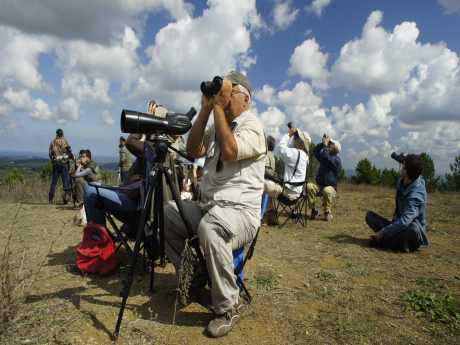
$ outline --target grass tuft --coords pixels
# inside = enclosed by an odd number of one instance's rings
[[[413,311],[417,317],[424,317],[433,322],[444,324],[450,332],[457,335],[460,334],[460,303],[445,287],[436,280],[432,278],[418,278],[416,281],[417,287],[416,289],[410,290],[402,294],[401,299],[404,304],[404,309]]]

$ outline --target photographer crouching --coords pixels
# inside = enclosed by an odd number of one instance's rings
[[[419,155],[411,154],[406,156],[393,153],[391,157],[402,164],[401,176],[398,182],[395,200],[396,204],[392,221],[389,220],[371,211],[367,212],[366,217],[366,222],[369,227],[377,233],[371,237],[370,245],[377,248],[388,249],[407,252],[412,252],[418,249],[422,245],[428,245],[426,229],[426,210],[427,196],[424,179],[421,175],[423,168],[423,161]]]
[[[234,272],[232,251],[242,247],[253,239],[260,224],[260,208],[263,189],[266,146],[263,127],[257,117],[248,111],[251,101],[251,87],[246,77],[238,72],[232,71],[215,87],[215,80],[204,87],[200,112],[190,132],[187,143],[187,152],[194,158],[205,157],[204,173],[200,187],[200,197],[198,202],[187,201],[183,203],[185,214],[192,224],[193,232],[197,235],[206,260],[206,264],[211,284],[211,296],[215,318],[209,322],[206,331],[210,337],[219,337],[229,333],[239,319],[243,305],[239,299],[239,290]],[[181,255],[188,235],[187,230],[175,204],[170,203],[165,209],[166,227],[165,231],[166,253],[178,272],[180,268]],[[214,124],[206,131],[206,125],[213,111]]]

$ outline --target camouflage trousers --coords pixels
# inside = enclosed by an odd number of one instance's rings
[[[333,201],[336,196],[336,190],[331,186],[327,186],[321,189],[314,183],[307,183],[308,199],[309,208],[314,209],[316,204],[316,200],[318,196],[322,198],[323,209],[325,213],[331,213]]]

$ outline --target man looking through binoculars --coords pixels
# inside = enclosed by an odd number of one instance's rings
[[[183,204],[185,215],[190,221],[193,231],[197,235],[206,260],[207,269],[211,283],[211,293],[213,308],[216,316],[207,326],[207,333],[213,337],[223,336],[229,332],[240,318],[241,304],[239,300],[239,290],[234,272],[232,251],[242,247],[253,239],[260,224],[260,208],[264,182],[266,144],[262,125],[255,115],[248,111],[251,101],[251,87],[246,77],[239,72],[233,71],[225,77],[213,95],[203,93],[200,113],[192,127],[187,143],[187,152],[194,158],[205,157],[204,173],[200,188],[199,202],[188,201]],[[174,204],[169,204],[165,209],[165,238],[167,255],[173,263],[177,271],[180,267],[181,254],[188,236],[185,225]],[[206,125],[213,111],[214,124],[206,131]]]

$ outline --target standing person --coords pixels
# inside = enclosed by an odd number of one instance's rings
[[[127,148],[126,147],[126,141],[125,139],[122,135],[119,140],[119,168],[120,174],[121,184],[126,184],[128,181],[129,172],[131,165],[131,160],[129,152]]]
[[[51,142],[49,146],[49,157],[52,163],[52,178],[48,198],[50,204],[53,203],[55,192],[56,187],[59,177],[61,178],[63,186],[64,192],[63,201],[66,205],[71,195],[71,189],[69,172],[68,167],[69,156],[68,153],[68,149],[70,146],[64,136],[63,129],[56,129],[56,136]]]
[[[79,164],[73,176],[75,179],[75,185],[76,203],[79,208],[83,205],[85,187],[87,186],[87,182],[100,182],[100,171],[95,161],[92,160],[91,153],[92,152],[88,149],[80,151]]]
[[[324,134],[322,139],[322,143],[316,146],[314,150],[314,155],[320,164],[316,178],[316,183],[307,183],[308,197],[308,203],[311,209],[311,219],[315,219],[319,214],[319,212],[315,206],[318,193],[322,196],[323,201],[324,219],[326,221],[330,221],[333,219],[332,210],[333,199],[336,197],[338,178],[342,168],[341,158],[338,155],[341,150],[341,144],[337,141]]]
[[[238,249],[252,241],[260,224],[260,208],[263,189],[266,146],[263,126],[258,118],[249,111],[251,99],[251,90],[248,79],[239,72],[233,71],[224,78],[221,89],[217,95],[209,97],[203,94],[200,112],[193,125],[187,140],[187,152],[193,158],[205,157],[204,173],[200,186],[200,198],[198,202],[190,201],[183,201],[185,217],[190,221],[193,231],[198,237],[204,255],[211,284],[211,294],[214,316],[206,328],[207,334],[212,337],[220,337],[230,332],[240,317],[242,303],[239,299],[239,289],[234,271],[232,250]],[[169,203],[165,209],[165,235],[166,253],[178,272],[181,267],[181,255],[188,237],[188,232],[175,204]],[[205,130],[212,112],[215,124]]]
[[[425,185],[425,181],[421,175],[423,168],[423,162],[419,155],[409,154],[404,159],[401,172],[401,177],[398,183],[395,198],[395,209],[393,218],[391,221],[371,211],[367,212],[366,217],[366,222],[375,233],[371,238],[370,245],[377,248],[397,250],[407,252],[411,252],[416,250],[422,245],[428,245],[428,241],[426,229],[426,215],[427,195]]]

